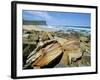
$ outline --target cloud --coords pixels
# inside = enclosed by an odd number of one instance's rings
[[[25,11],[28,13],[34,16],[37,16],[43,18],[47,20],[48,19],[52,19],[52,17],[46,12],[34,11]]]
[[[51,24],[57,23],[59,21],[56,19],[57,18],[49,14],[49,12],[43,11],[23,11],[29,15],[31,15],[31,20],[33,15],[34,20],[35,19],[39,19],[46,20],[46,22],[48,25]]]

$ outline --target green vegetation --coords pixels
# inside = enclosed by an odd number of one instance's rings
[[[23,25],[46,25],[46,21],[38,21],[40,20],[36,21],[37,20],[33,21],[28,21],[24,20],[23,23]]]

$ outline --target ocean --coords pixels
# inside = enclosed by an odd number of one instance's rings
[[[67,26],[59,25],[61,26],[50,25],[46,25],[48,26],[43,26],[41,27],[48,28],[59,31],[60,30],[66,31],[69,30],[81,31],[85,31],[90,32],[91,28],[88,26]]]

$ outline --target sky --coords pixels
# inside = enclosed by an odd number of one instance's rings
[[[22,16],[23,18],[23,20],[27,20],[31,21],[36,20],[41,20],[46,21],[47,25],[59,25],[74,26],[79,26],[90,27],[90,26],[91,22],[90,24],[91,20],[90,22],[91,18],[91,14],[89,13],[82,13],[68,12],[61,12],[47,11],[36,11],[32,10],[34,11],[30,10],[23,10]]]

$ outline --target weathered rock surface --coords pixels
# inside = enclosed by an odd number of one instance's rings
[[[70,34],[59,32],[53,32],[39,31],[31,30],[33,31],[29,31],[22,34],[24,35],[23,38],[23,60],[24,58],[23,63],[24,63],[23,66],[25,66],[27,59],[27,58],[30,54],[31,53],[35,50],[37,46],[40,42],[44,44],[46,44],[44,43],[50,40],[53,40],[54,39],[58,41],[57,45],[56,46],[55,42],[52,47],[48,47],[53,44],[51,43],[47,45],[43,48],[44,47],[40,48],[36,53],[38,54],[39,52],[41,56],[38,55],[37,58],[36,57],[37,56],[35,55],[31,57],[35,57],[34,59],[33,61],[34,61],[32,65],[30,64],[31,67],[37,66],[41,67],[41,64],[43,68],[43,65],[47,65],[50,63],[54,63],[49,65],[49,66],[55,64],[56,61],[57,63],[54,67],[73,67],[90,66],[91,64],[91,49],[90,38],[87,36],[79,36],[78,32],[77,34],[75,33],[74,35],[74,33],[70,35]],[[57,60],[57,59],[55,61],[55,57],[53,57],[59,53],[63,53],[66,52],[66,54],[64,54],[61,56],[60,57],[62,58],[57,58],[59,59],[60,59],[58,63]],[[44,52],[43,54],[44,49],[46,49],[45,51],[46,55],[44,57]],[[60,45],[58,48],[57,46],[59,43]],[[73,55],[72,56],[71,58],[69,54]],[[54,61],[52,60],[50,59],[54,59]],[[51,62],[47,61],[50,60]],[[51,55],[52,53],[52,57]],[[48,66],[44,66],[46,67]],[[35,60],[36,59],[36,61]]]

